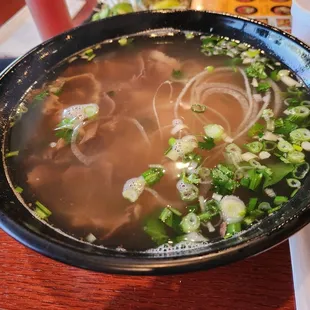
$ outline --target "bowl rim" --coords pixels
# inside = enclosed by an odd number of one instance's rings
[[[267,250],[277,245],[282,242],[302,228],[310,222],[310,207],[299,211],[283,228],[280,224],[271,232],[253,238],[246,243],[244,242],[230,247],[224,250],[209,254],[195,254],[183,257],[145,258],[135,258],[129,255],[124,258],[110,257],[93,253],[88,253],[74,249],[55,241],[48,240],[36,233],[26,229],[13,220],[7,217],[0,211],[0,226],[5,232],[24,245],[46,256],[63,263],[90,270],[118,274],[146,275],[155,274],[172,274],[200,270],[207,266],[208,268],[227,264],[259,253]],[[228,13],[222,13],[211,11],[186,10],[195,13],[204,13],[232,18],[238,20],[242,20],[248,23],[256,24],[273,31],[293,41],[304,48],[310,55],[310,47],[300,40],[290,34],[279,29],[250,18]],[[10,72],[15,66],[23,61],[23,59],[46,46],[51,42],[78,29],[87,27],[87,24],[83,24],[46,41],[37,46],[18,58],[0,73],[0,80]],[[164,14],[169,14],[183,12],[184,10],[162,10],[155,13]],[[142,11],[126,14],[127,15],[142,15],[149,16],[153,11]],[[116,16],[108,19],[118,19],[123,18],[120,16]],[[97,21],[93,23],[100,23],[105,21]]]

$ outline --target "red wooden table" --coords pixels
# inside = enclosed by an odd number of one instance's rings
[[[0,310],[35,309],[50,309],[54,310],[63,309],[108,309],[154,309],[165,308],[171,310],[205,309],[218,310],[265,310],[269,309],[288,310],[294,309],[294,296],[288,243],[285,243],[263,254],[222,268],[183,275],[159,277],[143,277],[115,276],[91,272],[64,265],[44,257],[24,247],[0,230]],[[0,26],[23,5],[24,0],[0,0]],[[87,13],[88,7],[77,16],[76,24],[80,22]],[[87,6],[91,7],[96,0],[91,0]]]

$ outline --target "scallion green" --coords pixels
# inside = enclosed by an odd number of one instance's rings
[[[13,151],[8,153],[4,156],[7,158],[14,157],[19,155],[19,151]]]

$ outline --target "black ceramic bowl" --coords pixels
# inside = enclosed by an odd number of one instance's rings
[[[284,240],[307,224],[310,218],[310,210],[308,206],[310,199],[310,177],[308,177],[303,187],[294,198],[277,213],[268,217],[239,236],[213,243],[206,247],[197,249],[191,249],[181,253],[170,254],[164,253],[154,255],[110,251],[74,240],[59,233],[34,218],[26,209],[14,194],[6,174],[4,163],[0,168],[0,227],[9,234],[25,245],[51,258],[76,266],[93,270],[114,273],[141,274],[165,274],[210,268],[248,257],[268,249]],[[4,153],[5,141],[5,130],[10,112],[29,87],[50,69],[73,53],[104,40],[154,29],[170,28],[216,34],[240,40],[262,49],[268,54],[275,57],[300,77],[309,88],[310,84],[310,48],[291,36],[276,29],[251,20],[225,14],[191,11],[168,12],[143,12],[110,18],[99,22],[87,24],[60,35],[40,45],[24,56],[20,58],[1,75],[0,83],[1,123],[2,158]]]

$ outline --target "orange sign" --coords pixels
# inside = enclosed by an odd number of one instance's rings
[[[292,2],[291,0],[193,0],[191,8],[199,10],[210,10],[214,11],[223,12],[251,17],[286,31],[289,32],[291,31],[291,22],[290,9]]]

